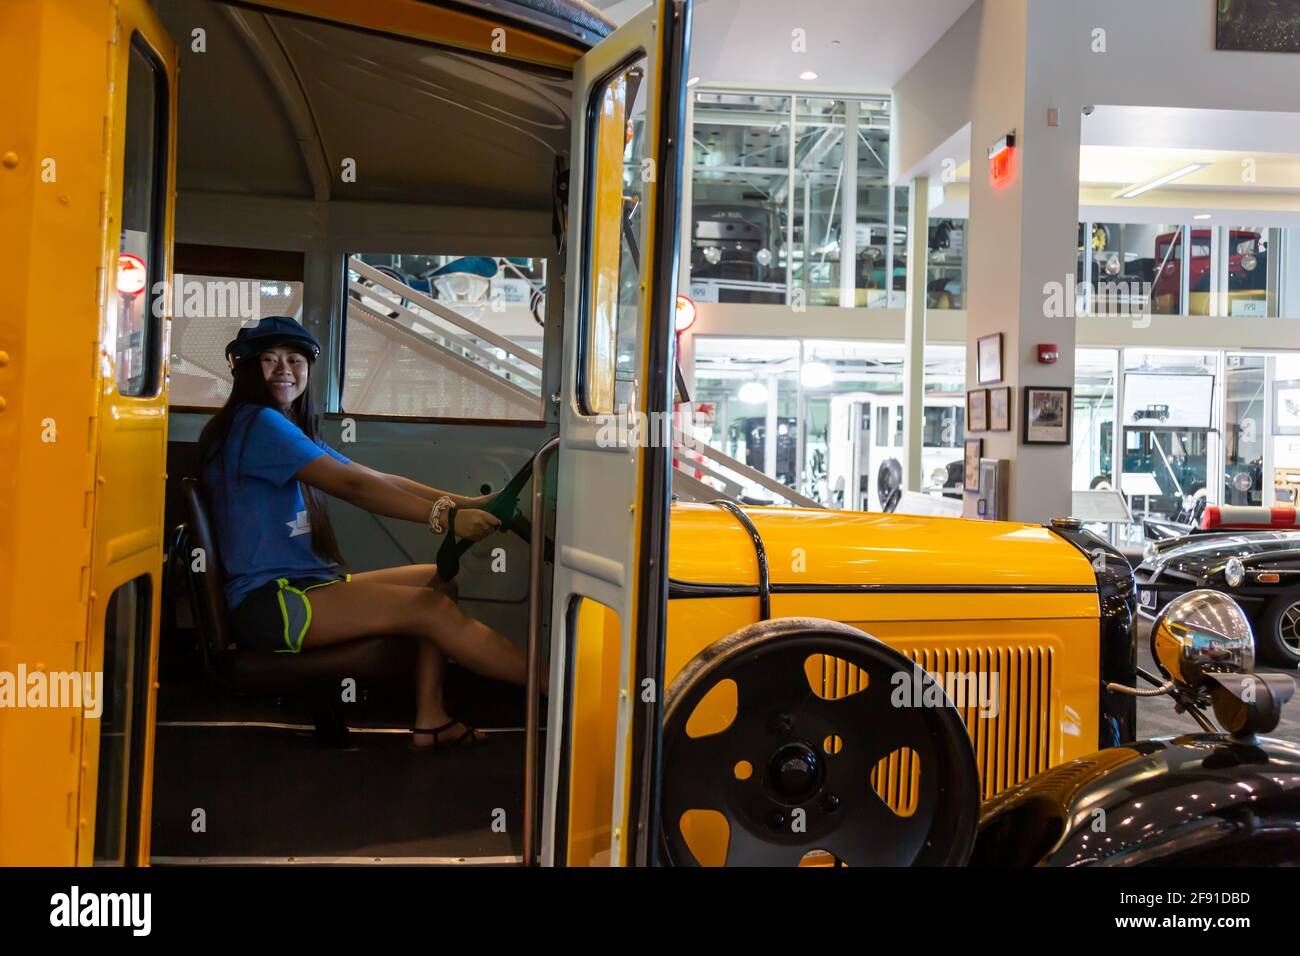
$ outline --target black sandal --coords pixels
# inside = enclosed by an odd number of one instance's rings
[[[412,727],[411,734],[429,734],[433,736],[433,742],[428,744],[416,744],[413,739],[408,744],[408,749],[417,752],[424,752],[451,749],[462,747],[473,748],[487,743],[489,738],[469,724],[453,719],[436,728]],[[464,732],[450,741],[441,740],[442,734],[457,726],[463,727]]]

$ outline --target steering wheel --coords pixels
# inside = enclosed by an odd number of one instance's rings
[[[491,504],[483,510],[500,520],[500,530],[515,533],[526,543],[531,541],[532,531],[531,521],[519,508],[521,493],[531,476],[536,452],[516,473],[496,496]],[[436,560],[438,578],[449,582],[459,573],[461,557],[477,542],[456,536],[454,528],[455,508],[449,514],[448,529],[438,549]],[[554,560],[554,542],[549,537],[545,543],[545,559]]]

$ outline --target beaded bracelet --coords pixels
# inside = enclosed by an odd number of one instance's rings
[[[444,534],[447,530],[447,526],[443,523],[442,514],[453,506],[453,500],[447,496],[441,496],[433,505],[429,513],[428,520],[430,531],[436,534]]]

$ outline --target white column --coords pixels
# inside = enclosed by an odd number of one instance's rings
[[[923,177],[912,180],[909,190],[909,218],[907,236],[907,281],[904,361],[903,365],[904,431],[905,461],[904,487],[910,491],[921,491],[924,482],[923,461],[926,315],[926,295],[928,248],[928,178]]]
[[[1273,387],[1277,374],[1275,356],[1267,356],[1264,363],[1264,395],[1261,444],[1263,449],[1261,465],[1261,506],[1272,507],[1276,504],[1276,492],[1274,473],[1276,440],[1273,435],[1274,422],[1273,418],[1275,413],[1272,399]]]
[[[1042,522],[1071,513],[1071,446],[1022,443],[1024,386],[1074,387],[1075,321],[1072,308],[1062,317],[1047,307],[1049,289],[1063,300],[1077,265],[1078,177],[1083,95],[1078,75],[1059,51],[1075,41],[1069,5],[1031,3],[1023,0],[984,4],[980,46],[972,83],[971,163],[966,388],[1008,387],[1011,391],[1011,431],[967,434],[984,440],[984,457],[1011,460],[1009,516],[1016,521]],[[1004,336],[1003,380],[991,386],[978,384],[976,339],[999,332]],[[990,182],[987,154],[989,147],[1013,130],[1017,138],[1011,180],[997,187]],[[1054,365],[1037,364],[1036,344],[1057,343],[1061,355]],[[976,518],[977,495],[964,495],[964,514]],[[1048,108],[1059,109],[1060,126],[1048,126]],[[1122,455],[1121,437],[1116,437],[1115,455]]]
[[[843,162],[840,237],[840,307],[851,308],[856,305],[856,246],[858,142],[859,101],[851,99],[845,101],[845,130],[843,142]]]
[[[1220,226],[1211,231],[1211,256],[1210,297],[1209,316],[1225,316],[1229,315],[1228,298],[1228,251],[1230,231],[1228,227]]]
[[[798,342],[798,377],[796,381],[796,419],[795,446],[796,450],[795,463],[794,488],[801,493],[805,490],[803,485],[805,453],[805,428],[806,406],[805,390],[801,380],[803,367],[805,360],[805,344],[801,338]]]
[[[787,146],[788,150],[787,167],[786,202],[787,212],[784,242],[786,265],[785,277],[786,295],[785,301],[789,305],[795,303],[793,283],[794,221],[794,197],[796,165],[795,161],[797,145],[797,97],[791,94]],[[803,274],[806,282],[808,257],[805,250],[803,260]],[[809,224],[805,211],[804,225],[805,247]]]
[[[1300,228],[1293,227],[1283,230],[1282,241],[1278,243],[1278,252],[1270,248],[1269,257],[1279,256],[1279,267],[1280,289],[1278,317],[1300,318]]]
[[[766,380],[768,395],[765,424],[764,451],[764,463],[763,470],[769,477],[776,478],[777,468],[777,446],[779,383],[778,377],[774,375],[769,375]]]

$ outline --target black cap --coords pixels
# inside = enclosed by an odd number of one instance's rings
[[[277,344],[295,344],[301,346],[313,362],[320,354],[320,345],[317,339],[296,320],[287,316],[270,316],[261,319],[255,326],[247,326],[240,329],[235,339],[227,344],[225,354],[232,367],[247,358]]]

